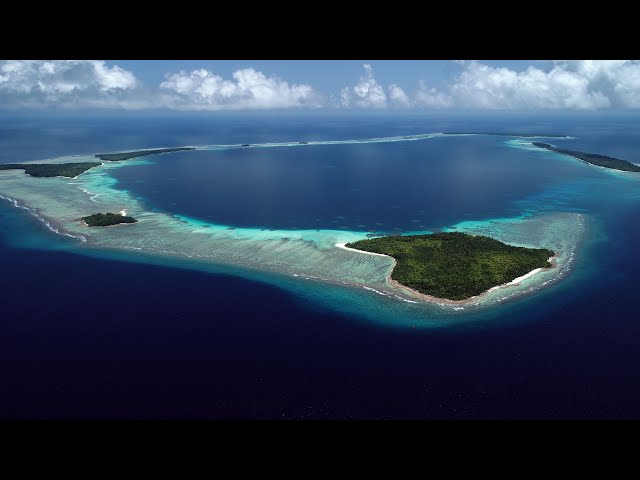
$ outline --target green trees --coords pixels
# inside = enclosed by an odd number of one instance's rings
[[[108,154],[96,154],[95,156],[100,159],[106,161],[120,161],[127,160],[133,158],[151,155],[176,151],[189,150],[194,150],[194,147],[180,147],[178,148],[155,149],[153,150],[141,150],[129,152],[114,153]]]
[[[101,165],[101,162],[81,162],[77,163],[32,164],[0,164],[0,170],[24,169],[26,174],[36,177],[53,177],[60,176],[73,178],[83,173],[91,168]],[[100,154],[94,155],[98,158],[105,161],[120,161],[138,157],[162,153],[184,150],[193,150],[195,147],[181,147],[179,148],[173,148],[149,150],[143,150],[131,152],[126,152],[110,154]]]
[[[24,169],[26,174],[36,177],[50,177],[61,176],[73,178],[83,173],[91,168],[101,165],[99,162],[86,162],[82,163],[68,163],[46,164],[0,164],[0,170],[20,169]]]
[[[604,167],[623,171],[636,172],[640,172],[640,167],[628,161],[603,155],[558,148],[546,143],[538,142],[532,142],[533,145],[545,149],[577,158],[591,164]]]
[[[517,247],[505,244],[489,237],[454,232],[425,235],[416,235],[383,237],[357,241],[346,245],[351,248],[389,255],[396,259],[397,263],[390,278],[400,283],[427,295],[454,300],[462,300],[479,294],[494,286],[509,282],[537,268],[551,267],[547,259],[555,254],[552,250]]]
[[[108,213],[99,213],[88,216],[82,217],[82,218],[89,227],[100,226],[107,226],[125,223],[134,223],[138,221],[134,218],[129,216],[124,216],[120,214]]]

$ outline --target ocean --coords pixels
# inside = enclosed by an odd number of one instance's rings
[[[536,292],[473,312],[430,312],[427,319],[417,307],[353,288],[305,280],[278,272],[260,272],[238,266],[196,266],[186,260],[158,258],[104,248],[87,251],[77,240],[52,233],[38,218],[4,200],[0,201],[0,253],[2,304],[0,327],[0,418],[127,419],[260,419],[637,418],[640,409],[638,310],[634,298],[640,276],[635,244],[640,232],[640,192],[636,177],[603,170],[568,157],[532,150],[513,137],[465,136],[398,142],[200,150],[156,156],[109,171],[116,188],[127,192],[150,210],[237,229],[402,233],[494,225],[502,219],[583,217],[587,226],[576,243],[576,262],[566,277]],[[551,144],[638,161],[640,117],[630,114],[517,115],[513,114],[371,114],[173,114],[148,112],[127,114],[4,114],[0,121],[0,163],[156,147],[352,140],[443,132],[499,132],[571,136],[567,140],[545,139]]]

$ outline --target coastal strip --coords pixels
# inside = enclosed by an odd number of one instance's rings
[[[539,148],[548,150],[553,152],[570,156],[578,159],[593,165],[625,172],[640,172],[640,166],[628,161],[604,155],[559,148],[552,145],[540,142],[532,142],[532,145]]]
[[[0,164],[0,170],[9,170],[20,169],[25,170],[25,174],[34,177],[53,177],[78,178],[81,174],[94,167],[101,166],[101,162],[80,162],[76,163],[54,163],[50,164],[44,163],[5,164]]]
[[[352,248],[348,247],[346,247],[346,243],[337,243],[339,244],[335,244],[335,246],[341,249],[370,255],[379,256],[394,258],[389,255],[365,251]]]
[[[471,135],[494,136],[501,136],[523,138],[548,138],[569,139],[570,137],[566,135],[556,134],[526,134],[520,133],[498,132],[446,132],[442,135]]]
[[[177,147],[173,148],[167,148],[155,149],[139,150],[126,152],[103,154],[96,154],[95,157],[105,161],[122,161],[140,157],[164,153],[168,153],[178,151],[195,150],[195,147]]]

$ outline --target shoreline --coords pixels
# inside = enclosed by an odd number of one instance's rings
[[[128,225],[132,225],[139,222],[123,222],[115,224],[107,225],[103,225],[95,226],[97,225],[92,226],[88,225],[84,220],[80,219],[82,223],[82,225],[88,228],[97,228],[95,227],[102,228],[115,227]]]
[[[347,247],[346,248],[346,243],[339,243],[334,245],[337,246],[335,247],[345,250],[355,252],[362,253],[370,255],[387,257],[392,258],[394,258],[390,256],[385,254],[381,254],[372,252],[368,252],[360,250]]]
[[[531,145],[538,148],[538,149],[550,151],[554,153],[571,157],[579,160],[590,165],[602,168],[606,170],[613,170],[617,172],[636,173],[640,173],[636,170],[632,170],[621,168],[630,165],[637,167],[639,166],[632,162],[614,157],[573,150],[559,148],[553,145],[540,142],[530,142]],[[597,157],[598,160],[612,162],[617,162],[618,166],[603,165],[595,162],[594,157]]]
[[[422,293],[398,282],[392,279],[391,275],[397,263],[394,258],[394,264],[392,270],[386,275],[386,282],[390,285],[405,292],[411,296],[422,300],[429,303],[434,303],[442,305],[467,305],[472,304],[482,299],[492,292],[515,286],[519,286],[522,281],[533,276],[539,272],[549,270],[557,266],[555,261],[559,256],[558,252],[548,260],[552,263],[552,267],[548,267],[544,268],[540,267],[533,270],[524,275],[504,284],[497,285],[477,295],[461,300],[454,300],[437,297]]]
[[[19,208],[25,210],[39,221],[43,223],[46,228],[57,235],[76,239],[83,243],[87,243],[87,238],[82,235],[75,235],[68,233],[60,223],[55,220],[40,214],[34,208],[26,206],[26,203],[22,199],[14,198],[0,194],[0,199],[5,199],[16,208]]]
[[[391,275],[397,263],[395,259],[389,255],[367,252],[347,247],[342,243],[334,244],[337,248],[362,254],[390,257],[393,263],[391,268],[380,285],[383,289],[380,293],[391,297],[395,296],[399,300],[411,303],[420,303],[430,305],[437,305],[441,307],[451,307],[469,305],[479,305],[481,300],[487,295],[495,290],[507,288],[518,284],[525,279],[530,277],[541,271],[547,270],[558,266],[556,260],[559,256],[557,252],[554,256],[549,258],[553,267],[538,268],[507,283],[495,286],[478,295],[461,300],[452,300],[424,294],[402,284],[392,279]],[[88,238],[78,234],[74,235],[66,232],[62,224],[53,219],[49,219],[51,223],[28,207],[20,205],[12,198],[2,195],[1,197],[8,200],[12,204],[28,211],[44,224],[50,230],[58,235],[70,237],[81,241],[83,245],[91,246]],[[335,284],[351,285],[357,287],[370,288],[375,291],[377,289],[360,282],[346,282],[322,276],[303,275],[309,279],[320,280]],[[273,273],[278,273],[277,269],[273,270],[257,263],[239,265],[234,262],[228,263],[218,259],[217,263]],[[146,252],[151,255],[155,255],[184,258],[177,252],[168,252],[154,251],[156,252]],[[112,226],[121,226],[127,224],[117,224]],[[541,285],[546,285],[550,281],[546,281]],[[209,259],[203,259],[207,264]],[[121,250],[117,246],[114,250]],[[123,250],[130,250],[126,246]],[[84,228],[89,228],[85,223]],[[137,248],[133,249],[142,250]]]
[[[335,246],[342,249],[365,254],[388,257],[393,260],[393,266],[385,278],[385,282],[394,289],[400,290],[412,298],[416,298],[428,303],[443,305],[466,305],[474,303],[486,296],[493,291],[520,285],[522,281],[533,276],[539,272],[549,270],[557,267],[557,260],[560,255],[556,251],[553,256],[548,259],[552,266],[550,267],[540,267],[533,270],[504,284],[497,285],[477,295],[461,300],[453,300],[434,296],[422,293],[398,282],[391,278],[392,273],[397,264],[396,259],[388,255],[364,251],[347,247],[343,244],[336,244]]]

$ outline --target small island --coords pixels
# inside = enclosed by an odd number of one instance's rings
[[[82,219],[88,227],[105,226],[109,226],[113,225],[135,223],[139,221],[132,217],[114,213],[98,213],[88,216],[82,217]]]
[[[396,264],[391,273],[390,279],[422,294],[441,299],[460,301],[479,295],[494,287],[511,282],[537,269],[553,267],[548,259],[556,255],[552,250],[511,246],[486,236],[475,236],[458,232],[449,232],[424,235],[392,236],[367,239],[346,244],[345,247],[373,253],[388,255],[395,259]]]
[[[98,162],[86,162],[82,163],[68,163],[46,164],[0,164],[0,170],[24,169],[26,174],[35,177],[55,177],[59,176],[73,178],[94,167],[102,165]]]
[[[179,147],[177,148],[166,148],[162,149],[142,150],[126,152],[105,154],[96,154],[95,157],[105,161],[121,161],[128,160],[134,158],[151,155],[178,151],[191,150],[195,150],[195,147]]]
[[[9,164],[0,164],[0,170],[5,170],[24,169],[26,174],[35,177],[65,177],[74,178],[92,168],[102,165],[100,162],[80,162],[76,163],[60,163],[44,164],[46,163],[20,164],[15,163]],[[196,147],[180,147],[178,148],[172,148],[136,151],[107,154],[96,154],[95,157],[105,161],[121,161],[139,157],[163,153],[186,150],[194,150]]]
[[[531,142],[534,146],[562,154],[568,155],[590,164],[603,167],[622,171],[633,172],[640,172],[640,166],[634,164],[628,161],[604,155],[583,152],[559,148],[552,145],[540,142]]]

